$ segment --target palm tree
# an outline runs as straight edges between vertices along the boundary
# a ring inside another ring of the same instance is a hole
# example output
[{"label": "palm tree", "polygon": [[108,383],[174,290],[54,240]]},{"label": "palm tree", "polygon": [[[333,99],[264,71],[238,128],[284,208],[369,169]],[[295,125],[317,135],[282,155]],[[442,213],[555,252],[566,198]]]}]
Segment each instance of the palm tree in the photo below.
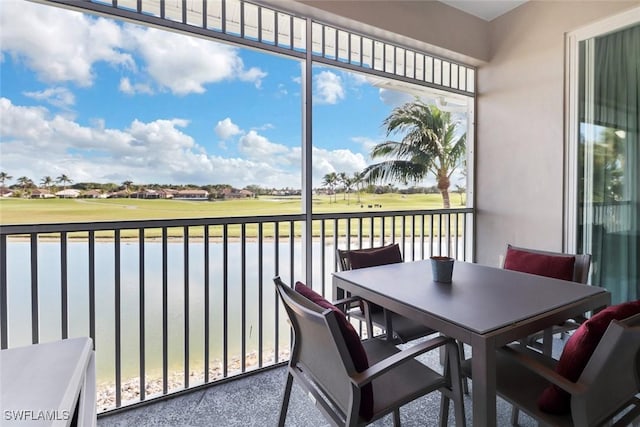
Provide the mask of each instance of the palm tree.
[{"label": "palm tree", "polygon": [[362,189],[362,184],[364,183],[364,179],[365,177],[363,172],[354,172],[352,179],[352,184],[355,186],[357,194],[357,203],[361,203],[361,197],[360,193]]},{"label": "palm tree", "polygon": [[64,184],[63,185],[63,189],[66,189],[66,185],[69,184],[71,184],[73,182],[67,175],[63,174],[56,178],[56,182]]},{"label": "palm tree", "polygon": [[12,179],[13,177],[7,174],[7,173],[3,171],[1,172],[0,173],[0,182],[2,187],[6,186],[5,185],[5,181]]},{"label": "palm tree", "polygon": [[50,187],[53,183],[54,182],[51,176],[46,176],[42,178],[40,182],[42,186],[46,189]]},{"label": "palm tree", "polygon": [[23,197],[28,194],[27,190],[34,187],[35,186],[33,181],[29,178],[25,176],[23,176],[17,179],[17,183],[21,188],[23,193]]},{"label": "palm tree", "polygon": [[123,186],[125,191],[128,193],[130,192],[130,187],[133,183],[132,181],[128,180],[122,182],[122,186]]},{"label": "palm tree", "polygon": [[333,172],[326,174],[323,178],[323,186],[325,186],[329,188],[330,194],[329,200],[331,203],[331,193],[333,193],[334,195],[334,201],[335,199],[335,195],[334,189],[336,185],[338,182],[338,175],[334,172]]},{"label": "palm tree", "polygon": [[397,133],[403,133],[402,141],[386,141],[376,145],[371,152],[372,158],[387,158],[381,162],[368,166],[363,172],[370,183],[380,180],[396,180],[406,184],[410,181],[417,182],[423,179],[430,173],[436,176],[436,185],[442,196],[444,208],[450,208],[449,188],[451,175],[461,164],[465,154],[466,133],[458,137],[456,132],[458,123],[452,121],[450,114],[435,107],[427,105],[418,99],[394,109],[384,122],[388,136]]}]

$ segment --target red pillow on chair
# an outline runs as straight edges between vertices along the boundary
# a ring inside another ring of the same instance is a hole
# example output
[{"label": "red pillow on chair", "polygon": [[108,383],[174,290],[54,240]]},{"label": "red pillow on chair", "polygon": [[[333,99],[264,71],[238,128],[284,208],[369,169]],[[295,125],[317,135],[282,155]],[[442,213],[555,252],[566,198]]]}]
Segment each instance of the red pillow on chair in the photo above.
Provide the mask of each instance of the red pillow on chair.
[{"label": "red pillow on chair", "polygon": [[[336,312],[339,326],[354,364],[356,371],[361,372],[365,370],[369,367],[368,359],[360,338],[354,327],[346,318],[343,312],[309,287],[301,282],[296,282],[295,287],[296,291],[311,301],[323,308],[332,310]],[[373,389],[371,384],[367,384],[362,388],[360,409],[359,414],[366,420],[370,420],[373,415]]]},{"label": "red pillow on chair", "polygon": [[[403,259],[400,250],[398,243],[376,248],[370,248],[350,251],[348,254],[350,264],[352,269],[371,267],[403,262]],[[369,305],[371,312],[377,312],[382,311],[382,307],[375,304],[371,304]],[[360,306],[361,311],[364,313],[364,306],[361,301]]]},{"label": "red pillow on chair", "polygon": [[348,255],[350,264],[352,269],[370,267],[403,262],[402,256],[398,245],[397,243],[377,248],[371,248],[367,249],[350,251]]},{"label": "red pillow on chair", "polygon": [[[634,301],[608,307],[595,315],[576,330],[567,342],[556,367],[556,372],[573,382],[578,380],[594,351],[612,320],[621,320],[636,314],[640,313],[640,301]],[[554,414],[565,414],[570,412],[570,394],[552,384],[543,391],[538,400],[538,406],[540,410]]]},{"label": "red pillow on chair", "polygon": [[573,280],[575,257],[571,256],[550,255],[522,250],[508,246],[505,258],[504,267],[506,269],[569,281]]}]

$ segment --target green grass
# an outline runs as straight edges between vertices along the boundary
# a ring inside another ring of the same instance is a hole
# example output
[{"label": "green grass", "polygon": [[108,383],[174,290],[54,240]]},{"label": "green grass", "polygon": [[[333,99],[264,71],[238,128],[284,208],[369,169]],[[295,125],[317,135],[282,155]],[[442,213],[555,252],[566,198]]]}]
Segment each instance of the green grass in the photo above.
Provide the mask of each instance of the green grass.
[{"label": "green grass", "polygon": [[[277,198],[264,196],[256,199],[226,200],[209,202],[199,201],[121,199],[0,199],[0,224],[33,224],[168,219],[209,218],[295,214],[302,212],[300,197]],[[380,212],[396,210],[439,209],[443,206],[439,194],[416,195],[384,194],[383,195],[361,194],[359,203],[357,196],[352,195],[350,200],[346,200],[343,194],[338,194],[335,198],[326,196],[316,196],[313,201],[313,213]],[[210,237],[223,237],[223,226],[209,226]],[[238,237],[241,233],[240,225],[230,225],[227,230],[228,237]],[[246,235],[250,237],[257,236],[258,225],[249,223],[246,227]],[[182,226],[168,229],[169,237],[182,237],[183,232]],[[263,230],[264,237],[271,237],[275,234],[273,224],[266,224]],[[161,237],[161,229],[149,229],[145,231],[147,238]],[[280,224],[279,236],[289,236],[291,232],[288,224]],[[203,236],[203,227],[190,227],[190,236]],[[367,238],[370,228],[370,219],[362,219],[364,234],[363,238]],[[347,220],[340,220],[337,233],[345,235],[347,227]],[[122,230],[122,237],[137,237],[137,230]],[[319,236],[321,232],[319,220],[312,224],[314,236]],[[302,222],[295,222],[293,234],[299,236],[302,231]],[[327,225],[324,235],[333,236],[333,223]],[[103,238],[113,237],[113,232],[97,232],[97,236]],[[71,233],[70,238],[85,238],[87,233]],[[351,228],[354,232],[360,223],[354,218],[351,222]],[[388,234],[391,229],[391,218],[384,224]],[[436,217],[433,233],[438,234],[439,224]],[[374,231],[377,236],[380,232],[378,219]],[[397,221],[396,232],[401,233],[401,225]],[[411,233],[409,222],[406,232]],[[432,234],[430,229],[425,233]]]},{"label": "green grass", "polygon": [[[297,197],[279,198],[263,196],[255,199],[225,200],[211,202],[171,200],[116,199],[0,199],[0,224],[32,224],[82,222],[162,219],[199,218],[292,214],[301,213],[301,199]],[[343,194],[337,194],[335,201],[327,196],[316,196],[313,201],[313,213],[353,212],[424,209],[438,209],[442,207],[441,197],[437,194],[415,195],[384,194],[380,195],[362,194],[358,204],[356,196],[352,195],[350,201],[344,200]],[[382,205],[382,208],[368,208],[369,205]]]}]

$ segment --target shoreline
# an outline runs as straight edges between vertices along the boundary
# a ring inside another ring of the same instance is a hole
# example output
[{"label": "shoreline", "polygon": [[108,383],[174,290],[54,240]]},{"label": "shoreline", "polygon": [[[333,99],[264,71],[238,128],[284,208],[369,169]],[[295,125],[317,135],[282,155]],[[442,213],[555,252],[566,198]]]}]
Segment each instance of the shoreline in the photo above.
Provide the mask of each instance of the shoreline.
[{"label": "shoreline", "polygon": [[[117,409],[115,405],[115,382],[97,382],[96,389],[97,410],[98,414],[111,410]],[[120,408],[140,402],[140,377],[134,377],[121,381],[121,404]],[[245,372],[241,371],[241,357],[234,357],[230,359],[227,369],[227,378],[231,378],[235,375],[258,369],[258,351],[252,351],[245,356]],[[145,400],[163,396],[163,378],[155,378],[145,382]],[[168,396],[173,391],[185,390],[184,385],[184,370],[169,372],[167,380]],[[222,372],[222,362],[217,359],[210,363],[208,384],[212,385],[218,380],[224,379]],[[191,370],[189,376],[190,387],[204,384],[204,372]],[[271,349],[263,351],[262,367],[275,365],[274,351]],[[290,352],[288,349],[278,351],[278,362],[288,360]],[[146,378],[152,377],[147,373]]]}]

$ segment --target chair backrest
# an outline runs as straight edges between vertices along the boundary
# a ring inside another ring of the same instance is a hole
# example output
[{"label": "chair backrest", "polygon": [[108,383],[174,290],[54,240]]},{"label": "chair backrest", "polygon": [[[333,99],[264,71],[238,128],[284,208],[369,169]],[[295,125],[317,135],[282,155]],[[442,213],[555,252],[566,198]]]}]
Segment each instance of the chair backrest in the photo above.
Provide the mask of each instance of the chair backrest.
[{"label": "chair backrest", "polygon": [[349,259],[349,250],[337,249],[336,250],[336,251],[338,262],[339,271],[346,271],[351,270],[351,265]]},{"label": "chair backrest", "polygon": [[274,281],[279,295],[287,312],[293,329],[294,339],[289,363],[291,367],[298,368],[304,373],[306,380],[319,389],[332,404],[343,412],[342,417],[351,411],[350,402],[359,407],[360,401],[360,396],[353,396],[351,382],[347,374],[355,372],[354,364],[336,318],[337,313],[330,309],[324,309],[317,305],[282,282],[277,276]]},{"label": "chair backrest", "polygon": [[640,390],[640,313],[620,321],[612,321],[588,362],[577,383],[585,385],[585,394],[573,395],[571,403],[574,425],[581,426],[590,426],[599,425],[610,418],[622,409]]},{"label": "chair backrest", "polygon": [[354,266],[358,267],[357,262],[352,263],[352,256],[357,258],[360,263],[359,267],[379,265],[387,264],[391,263],[402,262],[402,256],[398,243],[385,246],[348,250],[336,249],[336,253],[340,271],[344,271],[351,270]]},{"label": "chair backrest", "polygon": [[548,251],[533,249],[519,247],[508,244],[508,249],[511,248],[517,250],[553,256],[573,256],[575,260],[574,264],[573,281],[584,284],[586,284],[588,280],[589,271],[591,263],[591,254],[571,254],[559,252]]}]

